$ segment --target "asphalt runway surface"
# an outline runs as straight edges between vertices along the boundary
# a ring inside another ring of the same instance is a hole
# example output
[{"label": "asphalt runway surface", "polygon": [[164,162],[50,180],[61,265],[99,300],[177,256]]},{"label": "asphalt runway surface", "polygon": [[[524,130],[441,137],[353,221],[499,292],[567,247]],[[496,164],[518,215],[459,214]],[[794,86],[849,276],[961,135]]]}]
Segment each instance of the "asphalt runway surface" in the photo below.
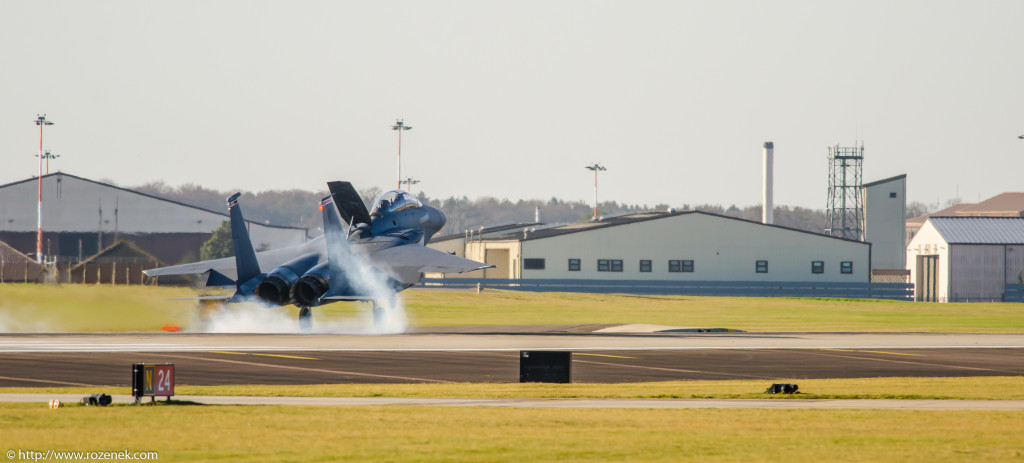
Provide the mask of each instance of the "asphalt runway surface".
[{"label": "asphalt runway surface", "polygon": [[681,380],[847,378],[861,377],[1024,376],[1024,334],[825,333],[700,333],[676,331],[618,332],[608,325],[544,326],[421,328],[410,334],[373,336],[369,335],[196,334],[184,333],[80,334],[0,334],[0,387],[129,385],[132,363],[175,363],[177,385],[389,383],[518,382],[520,350],[567,350],[573,352],[572,375],[574,383],[606,383]]}]

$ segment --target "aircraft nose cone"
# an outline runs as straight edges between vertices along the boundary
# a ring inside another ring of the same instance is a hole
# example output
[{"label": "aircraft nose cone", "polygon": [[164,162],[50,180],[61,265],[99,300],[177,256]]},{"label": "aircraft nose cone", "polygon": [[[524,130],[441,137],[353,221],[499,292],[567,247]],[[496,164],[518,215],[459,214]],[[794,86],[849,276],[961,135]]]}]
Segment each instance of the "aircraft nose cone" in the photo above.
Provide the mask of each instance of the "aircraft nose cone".
[{"label": "aircraft nose cone", "polygon": [[439,230],[445,225],[447,220],[446,216],[443,211],[439,210],[440,209],[435,209],[436,214],[436,218],[437,228]]}]

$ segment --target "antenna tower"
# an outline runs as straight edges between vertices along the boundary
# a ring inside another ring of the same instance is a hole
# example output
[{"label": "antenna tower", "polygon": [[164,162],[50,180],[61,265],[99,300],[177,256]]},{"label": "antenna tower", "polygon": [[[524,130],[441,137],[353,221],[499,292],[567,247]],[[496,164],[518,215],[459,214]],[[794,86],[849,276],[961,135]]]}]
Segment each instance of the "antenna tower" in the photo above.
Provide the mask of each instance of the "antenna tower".
[{"label": "antenna tower", "polygon": [[841,147],[837,145],[828,147],[829,170],[825,235],[855,240],[863,240],[863,210],[862,193],[863,145],[851,147]]}]

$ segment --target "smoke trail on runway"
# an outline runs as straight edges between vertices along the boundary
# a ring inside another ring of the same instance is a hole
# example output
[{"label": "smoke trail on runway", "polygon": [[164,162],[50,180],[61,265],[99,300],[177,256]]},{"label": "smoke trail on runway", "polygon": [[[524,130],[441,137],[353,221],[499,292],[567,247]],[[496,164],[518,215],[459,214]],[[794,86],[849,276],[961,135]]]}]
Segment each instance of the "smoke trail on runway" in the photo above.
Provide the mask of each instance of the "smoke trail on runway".
[{"label": "smoke trail on runway", "polygon": [[[283,307],[267,307],[255,302],[242,302],[238,303],[225,304],[213,310],[206,317],[201,317],[192,325],[185,329],[189,332],[220,333],[303,334],[297,319],[297,309],[291,306]],[[393,311],[388,314],[399,313],[402,318],[389,320],[383,329],[378,329],[374,326],[371,305],[366,303],[360,303],[358,312],[348,317],[332,319],[324,319],[318,313],[321,308],[313,308],[313,320],[312,334],[397,334],[404,331],[388,330],[395,326],[404,326],[404,312]]]},{"label": "smoke trail on runway", "polygon": [[[330,275],[329,288],[323,301],[329,303],[331,297],[351,297],[363,300],[372,300],[379,309],[375,317],[372,309],[367,309],[353,320],[349,320],[338,327],[336,322],[325,324],[314,319],[313,332],[353,332],[351,321],[356,321],[358,331],[368,334],[396,334],[405,332],[409,325],[404,305],[396,293],[403,287],[401,281],[407,281],[383,270],[390,267],[384,262],[374,263],[364,247],[350,241],[332,200],[325,200],[319,205],[323,211],[325,253]],[[257,310],[248,310],[239,304],[233,304],[214,316],[206,323],[205,330],[215,332],[297,332],[299,328],[297,321],[286,322],[282,310],[255,306]],[[375,253],[381,260],[385,260],[379,253]]]},{"label": "smoke trail on runway", "polygon": [[[337,246],[328,246],[327,255],[330,262],[338,264],[351,294],[368,297],[376,301],[383,309],[383,315],[375,323],[371,314],[370,325],[374,334],[395,334],[405,332],[408,327],[408,321],[404,305],[397,295],[397,282],[401,279],[393,277],[375,265],[361,247],[350,242],[340,226],[329,226],[326,222],[332,214],[324,213],[325,243],[337,243]],[[330,282],[333,287],[337,282]],[[328,207],[335,207],[331,203]],[[341,289],[341,285],[335,288]]]},{"label": "smoke trail on runway", "polygon": [[59,332],[64,330],[55,328],[53,321],[48,319],[40,319],[39,312],[29,307],[13,308],[5,306],[0,306],[0,333],[46,333]]}]

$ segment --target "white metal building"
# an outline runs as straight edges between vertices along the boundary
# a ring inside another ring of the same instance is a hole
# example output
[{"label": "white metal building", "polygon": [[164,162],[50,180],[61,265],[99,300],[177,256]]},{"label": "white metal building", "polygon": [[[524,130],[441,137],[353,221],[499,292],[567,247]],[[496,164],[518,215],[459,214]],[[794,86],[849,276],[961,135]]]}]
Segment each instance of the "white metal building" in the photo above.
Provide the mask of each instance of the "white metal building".
[{"label": "white metal building", "polygon": [[911,280],[915,285],[915,299],[942,302],[1002,300],[1005,294],[1005,284],[1010,283],[1020,283],[1024,278],[1024,218],[1016,217],[932,217],[927,220],[908,245],[906,252],[908,267],[911,273]]},{"label": "white metal building", "polygon": [[465,257],[495,265],[494,269],[463,274],[473,278],[511,278],[730,281],[869,282],[871,244],[699,211],[675,212],[644,212],[548,227],[539,226],[517,229],[513,232],[468,240],[465,244]]},{"label": "white metal building", "polygon": [[871,243],[871,269],[904,269],[906,253],[905,227],[906,215],[906,174],[864,184],[863,189],[864,215],[864,241]]},{"label": "white metal building", "polygon": [[[115,235],[120,239],[126,238],[168,263],[178,263],[177,257],[190,253],[197,259],[199,247],[224,220],[228,220],[226,205],[223,212],[204,209],[64,173],[53,173],[42,177],[43,210],[42,223],[44,234],[43,254],[49,256],[72,256],[85,258],[114,243]],[[37,179],[33,178],[0,186],[0,239],[24,253],[34,255],[37,229]],[[254,246],[269,249],[299,244],[307,240],[306,228],[283,227],[247,221]]]}]

